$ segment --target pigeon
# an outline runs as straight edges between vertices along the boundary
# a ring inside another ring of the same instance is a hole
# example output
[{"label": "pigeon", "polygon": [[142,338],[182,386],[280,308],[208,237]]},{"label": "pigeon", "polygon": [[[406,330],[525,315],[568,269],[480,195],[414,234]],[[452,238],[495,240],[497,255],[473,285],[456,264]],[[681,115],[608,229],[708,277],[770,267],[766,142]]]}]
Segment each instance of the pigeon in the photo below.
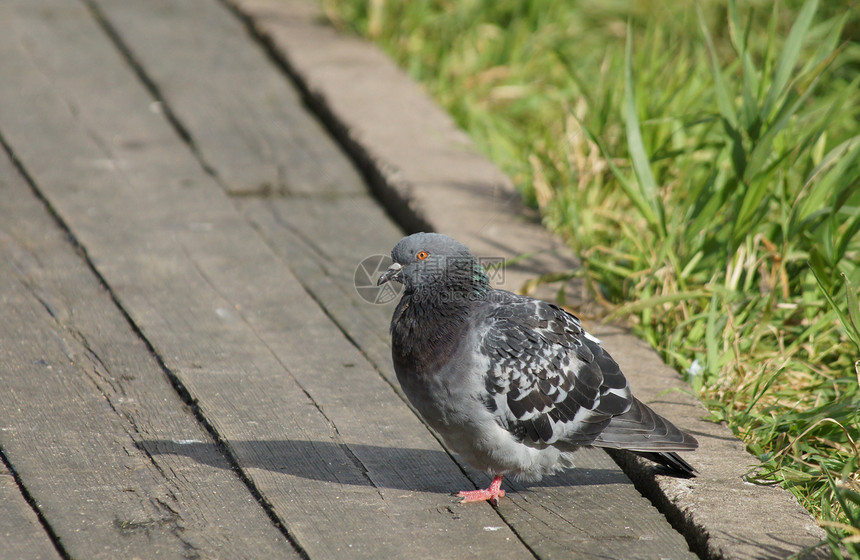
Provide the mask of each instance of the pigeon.
[{"label": "pigeon", "polygon": [[393,263],[378,278],[377,286],[393,280],[405,288],[391,320],[392,358],[398,381],[410,402],[450,448],[473,467],[494,477],[488,488],[458,492],[461,502],[489,501],[495,505],[506,492],[500,487],[504,476],[532,482],[573,465],[573,453],[583,445],[628,450],[668,468],[675,476],[694,477],[695,469],[675,452],[695,450],[697,441],[634,397],[621,369],[596,339],[584,331],[579,319],[558,305],[491,287],[486,271],[466,246],[443,234],[417,233],[402,239],[391,252]]}]

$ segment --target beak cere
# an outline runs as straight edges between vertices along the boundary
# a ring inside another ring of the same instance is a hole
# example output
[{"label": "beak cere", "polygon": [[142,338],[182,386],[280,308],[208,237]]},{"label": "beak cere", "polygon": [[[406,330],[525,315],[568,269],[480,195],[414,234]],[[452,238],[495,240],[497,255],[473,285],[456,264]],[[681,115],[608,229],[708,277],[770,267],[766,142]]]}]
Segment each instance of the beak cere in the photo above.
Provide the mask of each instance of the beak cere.
[{"label": "beak cere", "polygon": [[401,264],[394,262],[379,278],[377,282],[377,287],[391,280],[399,281],[399,274],[402,268],[403,268]]}]

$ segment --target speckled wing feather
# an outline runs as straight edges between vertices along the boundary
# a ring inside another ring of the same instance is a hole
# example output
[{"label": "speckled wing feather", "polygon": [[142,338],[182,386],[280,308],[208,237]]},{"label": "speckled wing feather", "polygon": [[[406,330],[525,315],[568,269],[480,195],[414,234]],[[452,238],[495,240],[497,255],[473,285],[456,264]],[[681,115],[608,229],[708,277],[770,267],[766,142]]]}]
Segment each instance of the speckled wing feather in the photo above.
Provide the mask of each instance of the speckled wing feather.
[{"label": "speckled wing feather", "polygon": [[588,445],[630,450],[687,475],[695,470],[673,451],[693,449],[697,446],[695,439],[677,428],[634,397],[618,365],[596,340],[585,332],[577,318],[555,305],[498,290],[483,323],[480,351],[489,361],[486,383],[487,395],[486,404],[501,424],[523,442],[532,445],[553,445],[558,447]]},{"label": "speckled wing feather", "polygon": [[634,401],[626,380],[617,365],[594,339],[585,333],[578,319],[555,305],[497,290],[491,310],[481,324],[480,352],[490,361],[486,379],[487,405],[497,416],[501,424],[518,438],[538,445],[568,443],[574,445],[591,445],[607,427],[613,418],[629,411]]}]

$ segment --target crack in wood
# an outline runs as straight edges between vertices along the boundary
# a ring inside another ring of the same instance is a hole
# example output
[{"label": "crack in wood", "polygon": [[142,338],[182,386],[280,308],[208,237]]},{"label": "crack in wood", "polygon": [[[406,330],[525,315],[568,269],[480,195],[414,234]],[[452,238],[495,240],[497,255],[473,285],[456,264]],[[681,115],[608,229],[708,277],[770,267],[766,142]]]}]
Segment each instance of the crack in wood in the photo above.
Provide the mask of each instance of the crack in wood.
[{"label": "crack in wood", "polygon": [[434,230],[429,221],[398,194],[380,169],[374,159],[353,135],[346,125],[339,120],[322,96],[311,90],[271,36],[255,24],[255,19],[230,0],[217,0],[244,25],[247,35],[260,46],[267,57],[290,81],[301,97],[302,104],[313,114],[342,150],[362,176],[363,181],[388,216],[408,233]]},{"label": "crack in wood", "polygon": [[663,515],[674,529],[684,536],[690,549],[701,558],[715,558],[708,545],[709,534],[705,527],[697,523],[688,511],[680,509],[677,504],[670,500],[660,488],[654,474],[654,469],[641,466],[645,461],[630,453],[620,450],[606,449],[607,453],[632,481],[635,487],[640,494],[651,502],[656,509]]},{"label": "crack in wood", "polygon": [[4,452],[0,447],[0,461],[12,476],[15,483],[25,501],[35,514],[40,524],[45,531],[54,547],[63,560],[71,560],[71,556],[62,544],[58,535],[50,524],[33,496],[24,484],[19,474],[14,468],[11,462]]},{"label": "crack in wood", "polygon": [[[308,400],[315,408],[328,425],[332,433],[332,437],[350,460],[359,470],[370,486],[374,487],[381,500],[385,500],[382,490],[374,481],[370,475],[369,470],[343,439],[335,423],[327,414],[320,403],[316,401],[310,391],[294,376],[287,364],[284,363],[277,353],[260,334],[252,323],[244,315],[241,311],[237,310],[236,313],[241,320],[254,334],[260,342],[270,353]],[[218,289],[194,257],[183,244],[179,243],[179,247],[202,281],[221,298],[229,304],[231,308],[236,308],[232,301]]]},{"label": "crack in wood", "polygon": [[100,10],[96,3],[91,0],[81,0],[91,13],[95,21],[118,50],[125,61],[153,98],[159,105],[164,116],[182,140],[186,143],[205,172],[221,184],[217,170],[205,160],[189,130],[182,123],[171,108],[165,101],[158,86],[135,57],[129,46],[125,42],[118,32]]},{"label": "crack in wood", "polygon": [[[326,276],[330,276],[330,271],[322,264],[330,261],[330,256],[317,244],[313,240],[291,224],[286,220],[273,207],[272,212],[272,216],[276,223],[290,233],[303,244],[304,244],[311,253],[318,255],[318,258],[313,259],[316,264]],[[297,275],[296,277],[308,293],[312,295],[312,292],[302,281],[301,277]],[[251,222],[252,227],[259,232],[258,224]],[[292,270],[292,268],[287,262],[287,266]],[[265,240],[265,235],[261,237]],[[322,305],[319,306],[324,309]]]},{"label": "crack in wood", "polygon": [[150,537],[150,530],[154,528],[167,528],[177,539],[183,547],[183,557],[189,560],[199,559],[201,557],[198,547],[184,537],[185,528],[181,522],[183,516],[168,503],[158,497],[154,497],[149,500],[157,511],[163,512],[163,517],[143,520],[128,520],[114,519],[114,527],[118,529],[121,535],[133,532],[142,532]]}]

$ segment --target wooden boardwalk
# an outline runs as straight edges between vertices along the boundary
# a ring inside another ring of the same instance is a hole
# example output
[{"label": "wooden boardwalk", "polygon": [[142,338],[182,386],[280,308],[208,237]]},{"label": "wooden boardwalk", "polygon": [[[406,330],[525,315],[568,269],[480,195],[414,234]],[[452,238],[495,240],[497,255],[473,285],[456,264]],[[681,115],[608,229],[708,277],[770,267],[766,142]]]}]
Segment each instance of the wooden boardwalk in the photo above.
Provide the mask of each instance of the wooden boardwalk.
[{"label": "wooden boardwalk", "polygon": [[529,486],[512,483],[501,505],[458,505],[449,493],[486,484],[489,479],[452,457],[403,400],[390,363],[387,328],[393,305],[367,304],[354,289],[354,272],[363,257],[387,253],[403,233],[369,194],[360,174],[303,104],[292,83],[220,0],[3,0],[0,9],[0,287],[4,320],[0,324],[0,505],[0,558],[595,558],[620,559],[695,558],[686,543],[607,455],[597,450],[581,451],[577,469]]}]

